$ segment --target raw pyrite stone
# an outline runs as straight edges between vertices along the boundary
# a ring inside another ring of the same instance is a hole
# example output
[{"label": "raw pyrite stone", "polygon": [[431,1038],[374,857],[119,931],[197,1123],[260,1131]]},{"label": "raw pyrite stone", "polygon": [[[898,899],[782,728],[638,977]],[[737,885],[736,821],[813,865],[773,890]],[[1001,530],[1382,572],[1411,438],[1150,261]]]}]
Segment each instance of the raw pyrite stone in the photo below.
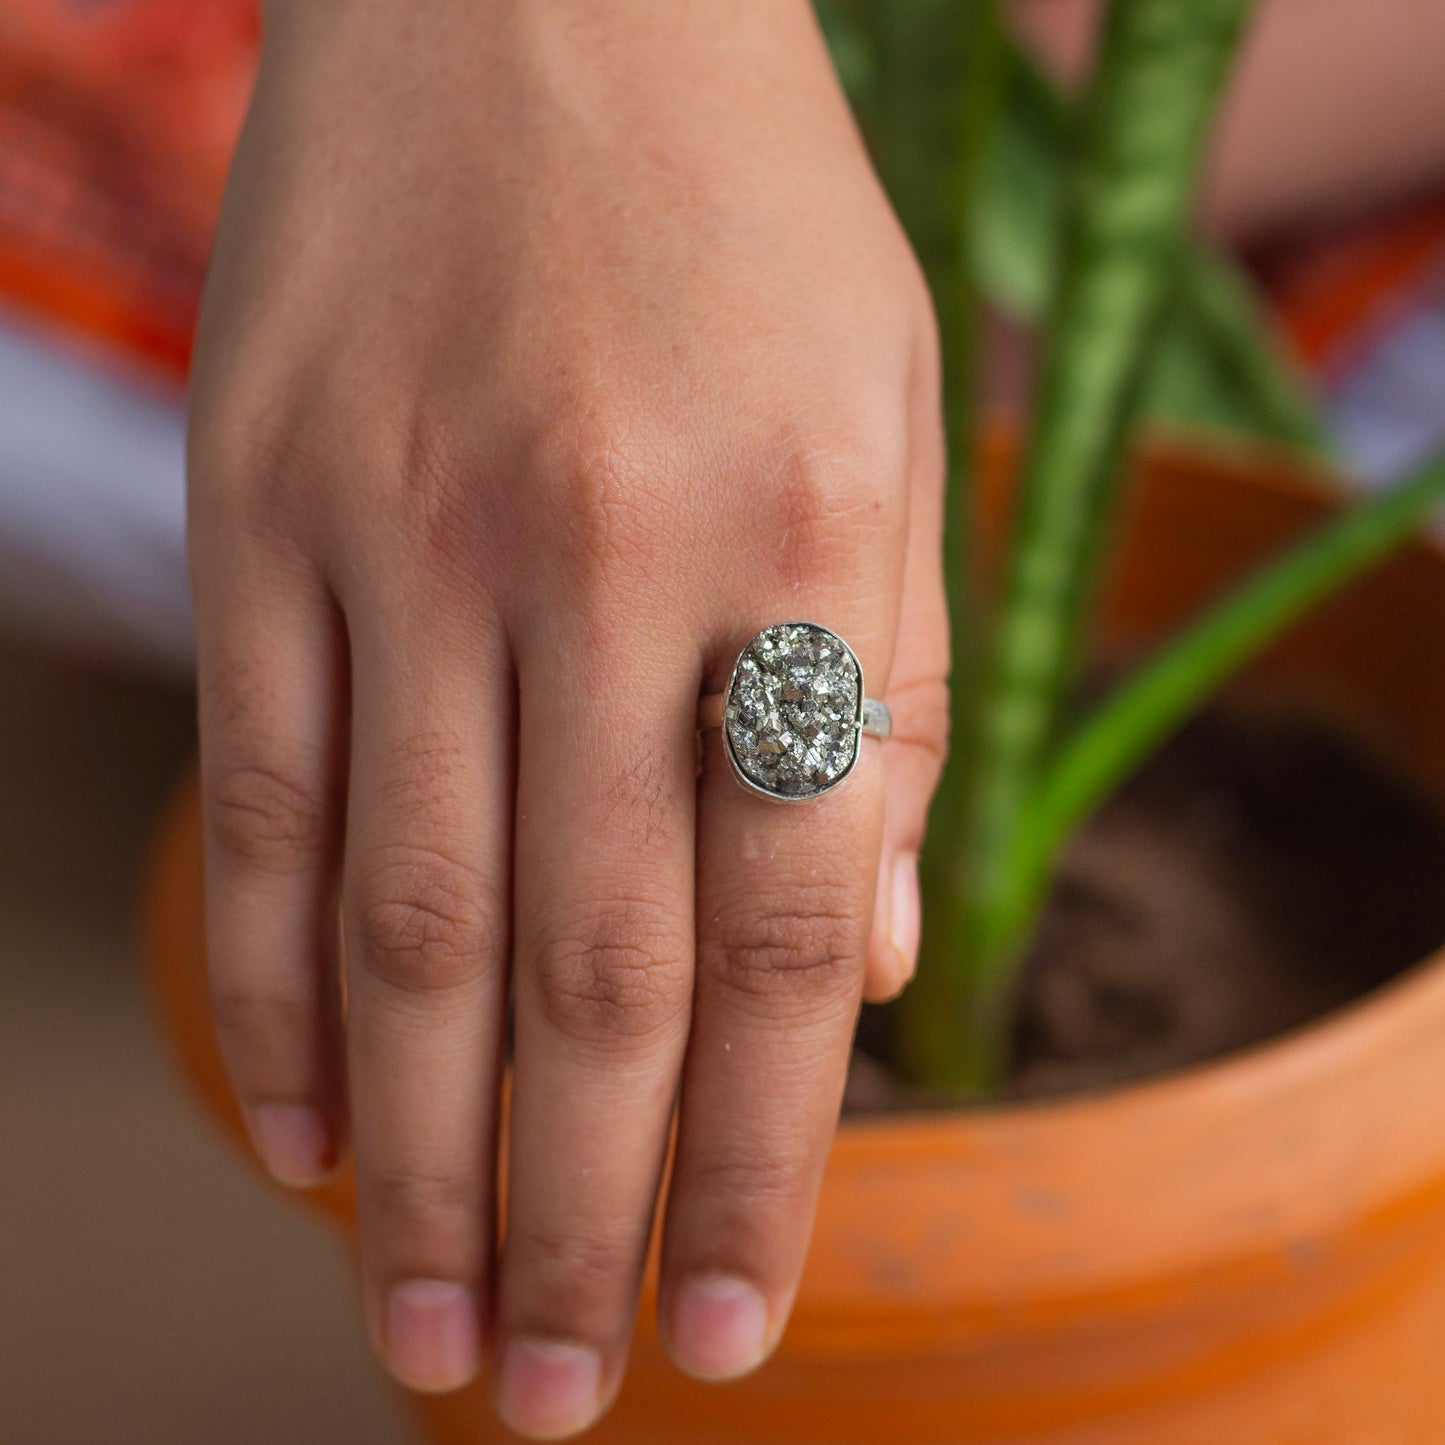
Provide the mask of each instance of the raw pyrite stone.
[{"label": "raw pyrite stone", "polygon": [[746,780],[768,794],[785,799],[813,798],[840,782],[855,764],[861,740],[862,679],[860,666],[851,649],[834,632],[812,623],[783,623],[763,629],[743,650],[729,683],[724,711],[724,728],[729,755]]}]

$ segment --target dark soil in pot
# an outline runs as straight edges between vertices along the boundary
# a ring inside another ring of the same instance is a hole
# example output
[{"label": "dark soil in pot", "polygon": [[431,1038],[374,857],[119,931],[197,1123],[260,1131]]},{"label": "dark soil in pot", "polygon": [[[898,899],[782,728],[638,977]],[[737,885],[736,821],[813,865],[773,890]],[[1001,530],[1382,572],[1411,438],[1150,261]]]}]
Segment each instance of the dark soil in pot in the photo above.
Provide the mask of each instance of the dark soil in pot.
[{"label": "dark soil in pot", "polygon": [[[1184,729],[1078,832],[1068,846],[1025,969],[1006,1097],[1035,1098],[1090,1090],[1186,1067],[1270,1038],[1346,1004],[1417,962],[1445,942],[1445,820],[1416,790],[1354,740],[1320,721],[1213,712]],[[847,1109],[905,1108],[919,1102],[869,1060],[887,1060],[895,1015],[887,1009],[865,1009]]]}]

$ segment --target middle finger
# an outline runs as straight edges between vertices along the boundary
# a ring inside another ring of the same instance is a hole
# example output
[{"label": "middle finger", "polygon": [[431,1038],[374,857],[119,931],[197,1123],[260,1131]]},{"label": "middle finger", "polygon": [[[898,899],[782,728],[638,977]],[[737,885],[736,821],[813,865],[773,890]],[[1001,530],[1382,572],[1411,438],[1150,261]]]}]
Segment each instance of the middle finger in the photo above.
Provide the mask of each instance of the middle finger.
[{"label": "middle finger", "polygon": [[394,1373],[416,1389],[443,1390],[461,1385],[477,1367],[494,1244],[493,1160],[507,975],[511,708],[508,659],[500,623],[479,620],[477,610],[387,585],[348,607],[355,681],[343,923],[348,986],[347,1037],[353,1110],[361,1255],[371,1329]]},{"label": "middle finger", "polygon": [[[511,1111],[507,1229],[499,1286],[496,1369],[499,1411],[527,1434],[553,1436],[581,1429],[605,1408],[619,1380],[630,1334],[688,1022],[692,964],[695,660],[632,642],[626,652],[553,637],[519,660],[520,732],[516,855],[515,1073]],[[618,633],[634,640],[657,637],[657,627],[639,626]]]}]

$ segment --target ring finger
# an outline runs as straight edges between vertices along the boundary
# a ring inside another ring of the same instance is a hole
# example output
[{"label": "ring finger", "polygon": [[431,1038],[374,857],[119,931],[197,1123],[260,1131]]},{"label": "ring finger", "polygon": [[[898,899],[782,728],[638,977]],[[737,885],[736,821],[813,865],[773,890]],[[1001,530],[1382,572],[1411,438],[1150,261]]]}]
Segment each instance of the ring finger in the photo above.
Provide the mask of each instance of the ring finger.
[{"label": "ring finger", "polygon": [[[823,797],[787,805],[745,791],[729,773],[718,734],[710,736],[698,811],[698,952],[693,1023],[681,1100],[678,1149],[670,1189],[662,1258],[661,1326],[673,1356],[686,1371],[707,1378],[731,1378],[759,1364],[781,1334],[801,1270],[823,1166],[836,1119],[861,992],[884,810],[878,743],[864,740],[852,775]],[[891,618],[872,618],[877,634],[865,650],[878,680],[885,674]]]}]

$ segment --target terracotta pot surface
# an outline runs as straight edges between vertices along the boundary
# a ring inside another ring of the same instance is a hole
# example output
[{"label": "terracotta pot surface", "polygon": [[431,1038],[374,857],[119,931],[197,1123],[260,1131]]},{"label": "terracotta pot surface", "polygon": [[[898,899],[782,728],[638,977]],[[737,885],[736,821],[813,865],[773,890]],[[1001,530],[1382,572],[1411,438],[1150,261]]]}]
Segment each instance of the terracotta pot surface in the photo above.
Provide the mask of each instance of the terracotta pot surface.
[{"label": "terracotta pot surface", "polygon": [[[1440,955],[1355,1007],[1265,1047],[1155,1083],[1058,1105],[844,1123],[834,1148],[797,1313],[776,1358],[748,1381],[722,1388],[690,1383],[665,1363],[651,1327],[649,1300],[621,1400],[590,1440],[645,1445],[661,1442],[1020,1442],[1061,1445],[1442,1445],[1445,1419],[1445,955]],[[1408,549],[1304,623],[1245,681],[1326,707],[1392,754],[1445,799],[1445,558],[1421,543]],[[1273,464],[1159,448],[1145,458],[1106,612],[1109,648],[1139,649],[1331,508],[1316,483]],[[147,938],[157,1000],[188,1076],[210,1109],[241,1138],[210,1030],[204,995],[199,823],[193,784],[186,785],[165,822],[151,878]],[[504,1438],[481,1387],[419,1404],[434,1440],[459,1444]],[[345,1178],[313,1197],[351,1230],[350,1179]]]}]

